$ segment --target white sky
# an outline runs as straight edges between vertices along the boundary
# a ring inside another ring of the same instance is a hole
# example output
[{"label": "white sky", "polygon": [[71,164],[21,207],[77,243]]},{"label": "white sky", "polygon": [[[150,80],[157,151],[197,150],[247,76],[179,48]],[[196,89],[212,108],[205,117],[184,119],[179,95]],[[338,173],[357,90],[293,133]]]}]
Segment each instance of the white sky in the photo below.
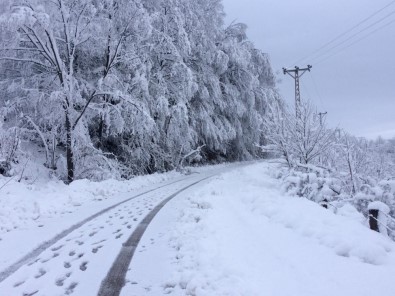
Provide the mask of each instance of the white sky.
[{"label": "white sky", "polygon": [[[367,38],[321,63],[311,58],[297,65],[303,67],[311,63],[313,67],[311,74],[307,73],[301,80],[302,97],[314,102],[320,112],[328,111],[327,122],[331,127],[340,126],[358,136],[374,138],[381,134],[384,138],[395,137],[395,2],[369,22],[353,31],[350,35],[385,16],[391,14],[387,19],[359,36],[363,36],[375,29],[393,20],[392,24],[378,31]],[[248,35],[257,48],[269,53],[274,71],[278,73],[278,88],[287,102],[294,105],[294,82],[291,77],[282,75],[281,67],[293,67],[296,61],[306,56],[373,13],[391,2],[391,0],[325,0],[223,0],[226,14],[226,26],[233,21],[246,23],[249,27]],[[334,53],[348,43],[330,51]]]}]

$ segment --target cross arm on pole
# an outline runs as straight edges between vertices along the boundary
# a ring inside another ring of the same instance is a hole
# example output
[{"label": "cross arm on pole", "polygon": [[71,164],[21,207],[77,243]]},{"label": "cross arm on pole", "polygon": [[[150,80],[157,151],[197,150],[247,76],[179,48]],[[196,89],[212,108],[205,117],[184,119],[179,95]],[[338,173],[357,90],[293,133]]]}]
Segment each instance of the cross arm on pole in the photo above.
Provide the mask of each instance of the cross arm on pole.
[{"label": "cross arm on pole", "polygon": [[295,67],[294,69],[289,69],[283,68],[283,72],[284,74],[288,74],[293,77],[295,77],[290,73],[297,73],[302,72],[299,76],[303,75],[306,71],[308,71],[310,72],[312,67],[313,66],[309,65],[308,64],[306,68],[300,68],[296,66]]}]

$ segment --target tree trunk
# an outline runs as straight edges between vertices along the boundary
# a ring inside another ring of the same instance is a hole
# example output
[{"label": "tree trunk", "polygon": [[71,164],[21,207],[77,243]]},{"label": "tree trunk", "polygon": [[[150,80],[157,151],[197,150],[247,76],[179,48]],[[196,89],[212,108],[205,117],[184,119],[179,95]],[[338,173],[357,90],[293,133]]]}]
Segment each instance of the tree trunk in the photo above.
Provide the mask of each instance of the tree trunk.
[{"label": "tree trunk", "polygon": [[67,170],[67,179],[68,183],[71,183],[74,179],[74,163],[73,159],[72,142],[72,129],[70,121],[69,115],[66,110],[66,120],[65,124],[66,130],[66,150]]},{"label": "tree trunk", "polygon": [[104,120],[102,115],[100,118],[98,132],[98,137],[99,139],[98,144],[98,148],[102,149],[103,147],[103,136],[104,124]]}]

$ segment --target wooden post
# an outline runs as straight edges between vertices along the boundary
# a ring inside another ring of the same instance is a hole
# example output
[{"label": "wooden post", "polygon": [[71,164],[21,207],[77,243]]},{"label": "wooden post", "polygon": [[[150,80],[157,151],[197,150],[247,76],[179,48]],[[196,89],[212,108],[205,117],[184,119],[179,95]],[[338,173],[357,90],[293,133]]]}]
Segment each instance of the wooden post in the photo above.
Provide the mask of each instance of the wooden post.
[{"label": "wooden post", "polygon": [[371,230],[376,231],[383,234],[383,235],[388,236],[387,223],[387,216],[390,212],[390,208],[384,203],[379,201],[373,201],[368,205],[369,221],[369,225]]},{"label": "wooden post", "polygon": [[370,229],[375,231],[380,232],[379,229],[378,219],[379,211],[378,209],[370,209],[369,212],[369,221]]}]

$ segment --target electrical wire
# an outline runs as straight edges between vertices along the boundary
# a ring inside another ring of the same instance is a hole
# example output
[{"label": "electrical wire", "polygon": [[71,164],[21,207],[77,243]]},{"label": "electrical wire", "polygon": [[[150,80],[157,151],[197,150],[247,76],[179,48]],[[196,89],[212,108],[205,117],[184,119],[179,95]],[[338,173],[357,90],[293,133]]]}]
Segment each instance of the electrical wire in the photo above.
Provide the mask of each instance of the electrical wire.
[{"label": "electrical wire", "polygon": [[[300,80],[300,84],[302,85],[302,89],[306,92],[308,97],[307,100],[310,101],[311,101],[313,97],[312,97],[310,92],[309,90],[303,81],[304,80]],[[305,98],[306,100],[306,97]]]},{"label": "electrical wire", "polygon": [[[378,24],[379,24],[388,18],[395,14],[395,10],[393,11],[392,11],[385,16],[371,24],[363,29],[360,30],[352,35],[346,39],[337,44],[325,51],[319,55],[315,57],[313,57],[313,61],[321,58],[335,49],[339,48],[341,45],[345,44],[367,30],[370,29]],[[359,39],[357,40],[361,40],[365,38],[366,37],[363,37]],[[374,33],[372,33],[372,32],[368,34],[369,36]],[[379,28],[373,31],[374,32],[376,32],[380,27]]]},{"label": "electrical wire", "polygon": [[332,57],[338,54],[352,46],[360,42],[369,37],[378,31],[394,23],[395,23],[395,19],[379,27],[360,38],[349,44],[348,45],[341,48],[337,51],[333,53],[328,56],[324,57],[313,64],[317,65],[322,63],[326,61]]},{"label": "electrical wire", "polygon": [[362,20],[355,25],[348,29],[320,47],[314,51],[302,58],[293,63],[293,64],[297,64],[308,59],[312,56],[315,55],[335,42],[348,34],[377,15],[392,5],[395,4],[395,0],[389,3],[372,14]]},{"label": "electrical wire", "polygon": [[317,95],[321,104],[321,108],[325,109],[324,102],[323,104],[323,99],[321,93],[318,88],[317,84],[314,78],[314,77],[310,71],[309,74],[309,75],[313,83],[314,88]]}]

